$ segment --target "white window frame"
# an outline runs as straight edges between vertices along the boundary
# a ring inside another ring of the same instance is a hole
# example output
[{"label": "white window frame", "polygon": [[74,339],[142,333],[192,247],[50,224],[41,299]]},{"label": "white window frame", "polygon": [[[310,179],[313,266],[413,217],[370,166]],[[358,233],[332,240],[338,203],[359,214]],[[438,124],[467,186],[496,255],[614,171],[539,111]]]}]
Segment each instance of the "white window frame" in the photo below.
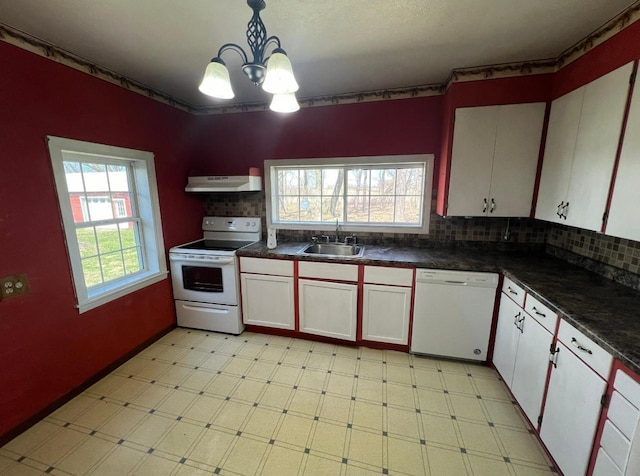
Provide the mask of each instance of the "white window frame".
[{"label": "white window frame", "polygon": [[[276,168],[286,166],[304,168],[342,166],[350,168],[359,165],[367,165],[380,166],[387,165],[391,168],[396,167],[401,164],[424,164],[423,184],[422,223],[417,225],[403,224],[352,224],[339,222],[341,231],[354,232],[372,232],[395,233],[428,234],[431,209],[431,202],[432,184],[434,176],[434,154],[414,154],[412,155],[375,156],[336,158],[291,159],[264,160],[267,227],[276,229],[293,230],[335,231],[337,225],[298,223],[286,223],[276,222],[272,219],[274,215],[273,203],[277,203],[276,191],[272,184],[276,184]],[[347,192],[343,188],[343,195]]]},{"label": "white window frame", "polygon": [[[47,136],[49,150],[65,235],[67,248],[77,301],[77,309],[82,313],[167,278],[167,270],[154,162],[154,155],[150,152],[51,136]],[[89,288],[85,286],[81,257],[63,163],[74,159],[64,157],[66,153],[85,156],[88,163],[92,157],[96,157],[96,164],[105,159],[132,166],[132,188],[131,193],[135,193],[137,198],[143,259],[146,267],[140,272]]]}]

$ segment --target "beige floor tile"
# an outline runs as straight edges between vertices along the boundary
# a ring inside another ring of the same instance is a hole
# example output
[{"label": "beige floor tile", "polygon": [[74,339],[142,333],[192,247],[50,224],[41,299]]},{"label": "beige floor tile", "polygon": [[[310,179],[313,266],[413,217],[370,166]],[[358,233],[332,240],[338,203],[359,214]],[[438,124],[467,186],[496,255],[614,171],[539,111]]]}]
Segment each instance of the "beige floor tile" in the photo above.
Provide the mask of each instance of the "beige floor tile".
[{"label": "beige floor tile", "polygon": [[490,400],[482,400],[482,401],[491,419],[491,421],[498,425],[503,425],[523,429],[527,429],[528,425],[520,413],[516,405],[515,405],[510,402],[506,402]]},{"label": "beige floor tile", "polygon": [[189,408],[184,412],[184,416],[187,418],[202,422],[210,422],[223,404],[225,400],[223,398],[204,395],[199,395],[194,400]]},{"label": "beige floor tile", "polygon": [[430,388],[439,390],[444,389],[443,383],[441,379],[441,372],[439,372],[435,369],[425,368],[414,368],[414,373],[416,384],[420,388]]},{"label": "beige floor tile", "polygon": [[230,355],[237,354],[237,352],[243,344],[243,341],[237,340],[230,338],[225,338],[225,340],[216,348],[216,352],[220,352],[225,353]]},{"label": "beige floor tile", "polygon": [[115,450],[118,445],[95,437],[89,437],[84,441],[72,452],[61,461],[56,463],[56,467],[73,474],[85,474],[100,460],[111,450]]},{"label": "beige floor tile", "polygon": [[175,420],[158,415],[152,415],[154,414],[148,416],[146,420],[141,423],[127,438],[128,441],[134,442],[149,448],[153,448],[156,443],[166,434],[175,422]]},{"label": "beige floor tile", "polygon": [[199,369],[193,371],[180,385],[184,388],[200,391],[205,389],[212,381],[216,376],[216,374],[209,371]]},{"label": "beige floor tile", "polygon": [[342,465],[341,463],[336,461],[310,454],[307,458],[304,469],[302,473],[305,476],[339,476],[341,471]]},{"label": "beige floor tile", "polygon": [[141,354],[137,354],[139,355],[133,357],[116,369],[114,373],[122,374],[126,376],[138,374],[143,368],[149,364],[149,359],[141,357]]},{"label": "beige floor tile", "polygon": [[244,475],[251,475],[255,474],[267,448],[267,444],[246,438],[240,437],[235,444],[231,452],[223,464],[223,469],[235,472]]},{"label": "beige floor tile", "polygon": [[260,405],[266,405],[273,408],[281,410],[286,408],[291,395],[294,391],[292,387],[271,383],[260,398]]},{"label": "beige floor tile", "polygon": [[506,476],[510,475],[509,469],[507,465],[504,461],[482,457],[474,455],[467,455],[469,461],[474,475]]},{"label": "beige floor tile", "polygon": [[250,412],[253,406],[245,403],[230,401],[226,401],[223,407],[219,411],[212,421],[212,424],[225,428],[233,430],[238,430],[243,424]]},{"label": "beige floor tile", "polygon": [[412,354],[411,357],[411,361],[414,367],[414,368],[427,369],[438,369],[438,360],[433,358]]},{"label": "beige floor tile", "polygon": [[290,348],[299,351],[307,352],[313,348],[313,341],[304,339],[292,339],[289,345]]},{"label": "beige floor tile", "polygon": [[461,374],[448,372],[442,372],[442,377],[444,381],[445,388],[450,392],[461,393],[471,395],[476,395],[476,390],[473,386],[471,377],[469,377],[465,374]]},{"label": "beige floor tile", "polygon": [[120,411],[116,414],[108,421],[100,427],[100,432],[119,439],[124,437],[146,417],[148,413],[128,407],[122,407]]},{"label": "beige floor tile", "polygon": [[129,402],[139,394],[143,392],[147,388],[151,385],[149,383],[131,378],[128,378],[125,382],[110,394],[109,398],[125,402]]},{"label": "beige floor tile", "polygon": [[16,461],[15,460],[8,457],[6,457],[0,454],[0,474],[9,474],[4,470],[7,468],[11,466],[13,466]]},{"label": "beige floor tile", "polygon": [[230,395],[233,399],[240,400],[251,403],[254,403],[258,401],[259,397],[264,390],[267,384],[246,379],[243,379],[235,389]]},{"label": "beige floor tile", "polygon": [[319,406],[321,394],[319,391],[307,390],[300,388],[295,391],[295,392],[288,409],[290,411],[300,413],[314,417],[319,414]]},{"label": "beige floor tile", "polygon": [[341,395],[348,396],[350,397],[353,393],[355,380],[352,376],[347,376],[333,373],[329,375],[329,380],[327,385],[326,390],[329,393]]},{"label": "beige floor tile", "polygon": [[389,364],[396,364],[406,366],[408,367],[411,363],[411,356],[407,353],[389,350],[384,351],[385,355],[385,361]]},{"label": "beige floor tile", "polygon": [[317,368],[326,370],[331,368],[331,363],[333,358],[331,354],[319,353],[315,352],[310,354],[308,359],[305,365],[308,368]]},{"label": "beige floor tile", "polygon": [[233,391],[235,387],[240,381],[237,376],[221,374],[216,376],[205,390],[206,392],[221,396],[228,396]]},{"label": "beige floor tile", "polygon": [[286,351],[286,349],[282,347],[277,347],[272,345],[268,345],[260,355],[259,358],[260,361],[281,362],[284,355]]},{"label": "beige floor tile", "polygon": [[381,474],[379,470],[374,470],[359,466],[364,463],[357,463],[351,464],[345,466],[345,474],[348,476],[372,476]]},{"label": "beige floor tile", "polygon": [[97,429],[109,420],[124,407],[121,405],[110,403],[105,400],[101,400],[81,415],[74,422],[76,425],[84,427],[88,429]]},{"label": "beige floor tile", "polygon": [[220,430],[208,429],[202,436],[187,457],[191,460],[217,467],[219,466],[225,454],[235,439],[235,434],[225,432]]},{"label": "beige floor tile", "polygon": [[270,379],[270,378],[276,369],[276,367],[281,367],[272,362],[264,362],[258,361],[248,370],[246,375],[251,378],[260,380],[265,382]]},{"label": "beige floor tile", "polygon": [[206,337],[193,346],[208,351],[217,350],[224,341],[224,337],[221,335],[214,335],[210,334],[209,336],[204,336]]},{"label": "beige floor tile", "polygon": [[271,450],[268,454],[263,468],[260,474],[266,476],[280,476],[297,475],[301,465],[303,457],[303,453],[285,448],[276,446],[272,446]]},{"label": "beige floor tile", "polygon": [[171,393],[157,406],[157,410],[176,416],[182,416],[187,408],[193,403],[197,396],[197,395],[189,391],[185,391],[178,388]]},{"label": "beige floor tile", "polygon": [[277,369],[271,378],[272,382],[289,385],[292,386],[298,381],[299,377],[303,371],[300,367],[294,367],[283,365],[279,365]]},{"label": "beige floor tile", "polygon": [[237,355],[240,356],[253,359],[259,355],[263,350],[265,344],[260,344],[248,342],[243,345],[237,352]]},{"label": "beige floor tile", "polygon": [[461,442],[459,442],[455,428],[454,423],[450,416],[441,416],[423,413],[420,414],[423,426],[423,433],[427,443],[433,442],[448,445],[455,447],[461,447]]},{"label": "beige floor tile", "polygon": [[[468,474],[463,458],[462,453],[458,450],[449,450],[433,447],[427,445],[428,465],[432,476],[463,476]],[[485,476],[492,476],[488,474]],[[482,476],[480,473],[478,476]]]},{"label": "beige floor tile", "polygon": [[487,422],[488,419],[483,410],[479,400],[474,396],[448,394],[453,408],[453,414],[459,418],[465,418],[482,422]]},{"label": "beige floor tile", "polygon": [[518,464],[511,464],[517,476],[557,476],[558,473],[553,471],[548,467],[532,467],[524,465]]},{"label": "beige floor tile", "polygon": [[498,379],[498,374],[495,370],[490,367],[484,365],[478,364],[472,364],[468,363],[466,367],[467,369],[467,373],[469,373],[474,377],[482,377],[487,378]]},{"label": "beige floor tile", "polygon": [[192,349],[179,358],[178,362],[183,365],[193,367],[199,366],[211,354],[203,350]]},{"label": "beige floor tile", "polygon": [[283,336],[271,336],[269,343],[270,346],[276,346],[284,348],[290,346],[291,342],[295,340],[291,338]]},{"label": "beige floor tile", "polygon": [[369,403],[364,401],[356,400],[354,406],[353,425],[368,428],[373,430],[382,431],[383,427],[383,411],[384,407],[380,404]]},{"label": "beige floor tile", "polygon": [[525,431],[520,431],[503,428],[496,428],[497,433],[501,441],[505,448],[508,457],[512,459],[526,462],[539,464],[548,466],[550,463],[539,446],[535,436]]},{"label": "beige floor tile", "polygon": [[337,345],[335,351],[336,355],[339,356],[351,358],[356,359],[359,354],[359,348],[351,346]]},{"label": "beige floor tile", "polygon": [[171,362],[176,361],[188,351],[183,347],[170,345],[162,343],[154,343],[139,354],[150,359],[153,358],[160,359]]},{"label": "beige floor tile", "polygon": [[324,422],[318,422],[312,440],[310,447],[314,454],[316,451],[338,457],[342,457],[345,453],[345,442],[347,431],[347,426]]},{"label": "beige floor tile", "polygon": [[331,368],[333,373],[337,373],[346,374],[351,376],[356,374],[356,369],[358,361],[354,358],[349,358],[337,356],[335,356]]},{"label": "beige floor tile", "polygon": [[402,385],[394,383],[386,383],[386,402],[390,405],[395,405],[415,409],[417,406],[414,399],[413,390],[410,385]]},{"label": "beige floor tile", "polygon": [[[152,361],[141,370],[135,374],[137,378],[148,380],[157,380],[158,377],[168,370],[171,364],[164,362]],[[92,389],[89,389],[88,392],[93,393]]]},{"label": "beige floor tile", "polygon": [[387,431],[391,434],[399,435],[412,438],[419,439],[420,436],[418,428],[419,421],[419,415],[415,410],[413,411],[387,407]]},{"label": "beige floor tile", "polygon": [[57,410],[53,412],[50,416],[61,420],[65,422],[72,422],[80,415],[98,402],[96,398],[89,396],[85,394],[81,394],[76,397]]},{"label": "beige floor tile", "polygon": [[361,359],[379,362],[381,363],[384,359],[384,351],[376,349],[372,349],[364,347],[360,347],[360,353]]},{"label": "beige floor tile", "polygon": [[208,356],[198,367],[214,371],[221,371],[229,361],[232,357],[229,355],[216,352]]},{"label": "beige floor tile", "polygon": [[5,468],[6,473],[1,473],[13,476],[41,476],[45,474],[43,471],[33,468],[22,463],[14,462]]},{"label": "beige floor tile", "polygon": [[501,452],[491,428],[488,424],[474,423],[459,420],[457,423],[460,430],[463,442],[462,443],[462,447],[473,451],[486,453],[500,457],[502,457],[502,452]]},{"label": "beige floor tile", "polygon": [[247,372],[254,362],[253,359],[244,358],[239,356],[236,356],[231,359],[223,369],[223,373],[228,374],[240,376],[246,375]]},{"label": "beige floor tile", "polygon": [[167,453],[182,457],[187,453],[193,443],[200,437],[202,433],[206,431],[203,427],[180,421],[179,421],[164,437],[157,446],[158,449]]},{"label": "beige floor tile", "polygon": [[272,439],[279,421],[284,418],[282,412],[258,407],[253,412],[245,424],[243,431],[245,433],[261,437],[268,439]]},{"label": "beige floor tile", "polygon": [[[135,476],[159,476],[170,475],[176,468],[179,464],[173,461],[160,457],[152,455],[145,455],[141,462],[135,467],[134,472]],[[189,473],[193,475],[193,472]]]},{"label": "beige floor tile", "polygon": [[371,433],[355,429],[351,429],[348,452],[348,459],[376,466],[382,467],[383,459],[383,438],[381,434],[375,433]]},{"label": "beige floor tile", "polygon": [[289,365],[302,367],[305,363],[307,358],[309,355],[308,351],[303,351],[299,350],[289,349],[284,356],[281,361],[282,362]]},{"label": "beige floor tile", "polygon": [[433,413],[437,413],[449,416],[451,415],[451,410],[447,401],[447,395],[442,390],[428,389],[422,389],[418,388],[416,391],[418,398],[418,408],[425,412]]},{"label": "beige floor tile", "polygon": [[391,474],[395,471],[401,471],[408,474],[415,475],[429,474],[428,464],[426,467],[423,458],[422,448],[420,443],[414,443],[389,437],[388,440],[388,467]]},{"label": "beige floor tile", "polygon": [[314,352],[319,352],[323,353],[332,354],[336,353],[337,348],[338,346],[333,344],[321,342],[313,342],[313,344],[312,348]]},{"label": "beige floor tile", "polygon": [[174,390],[162,384],[156,384],[150,386],[131,401],[133,403],[149,409],[153,409]]},{"label": "beige floor tile", "polygon": [[326,380],[329,375],[326,370],[307,369],[303,371],[302,376],[299,381],[298,386],[301,387],[314,390],[323,390]]},{"label": "beige floor tile", "polygon": [[60,430],[60,426],[45,421],[41,421],[6,444],[6,445],[2,448],[13,452],[20,456],[24,456],[28,454],[45,441],[52,437],[56,432]]},{"label": "beige floor tile", "polygon": [[320,413],[320,418],[323,420],[328,420],[345,424],[348,422],[352,400],[348,398],[330,395],[325,395],[322,401]]},{"label": "beige floor tile", "polygon": [[365,378],[357,378],[355,394],[357,400],[362,399],[375,403],[383,403],[383,385],[381,380],[373,380]]},{"label": "beige floor tile", "polygon": [[361,360],[357,371],[358,377],[364,377],[374,379],[382,380],[383,376],[383,365],[380,360],[380,362],[365,361]]},{"label": "beige floor tile", "polygon": [[405,385],[412,385],[412,377],[411,370],[408,365],[404,366],[389,364],[389,362],[386,366],[386,379],[388,382],[399,383]]},{"label": "beige floor tile", "polygon": [[119,445],[95,470],[92,474],[98,476],[103,475],[108,476],[129,474],[138,463],[145,457],[146,453],[134,450],[130,448]]},{"label": "beige floor tile", "polygon": [[278,431],[275,438],[276,441],[288,443],[300,447],[307,447],[311,428],[313,423],[312,419],[286,414]]},{"label": "beige floor tile", "polygon": [[120,375],[110,374],[99,381],[90,387],[87,391],[89,393],[101,396],[108,396],[128,380],[128,378]]},{"label": "beige floor tile", "polygon": [[189,367],[185,367],[178,365],[172,365],[161,375],[156,379],[160,382],[172,385],[178,385],[190,375],[194,370]]},{"label": "beige floor tile", "polygon": [[467,374],[466,364],[461,362],[444,360],[438,360],[438,367],[443,371]]},{"label": "beige floor tile", "polygon": [[473,379],[474,384],[482,398],[500,399],[499,400],[511,401],[511,397],[508,392],[504,383],[496,379],[478,377]]}]

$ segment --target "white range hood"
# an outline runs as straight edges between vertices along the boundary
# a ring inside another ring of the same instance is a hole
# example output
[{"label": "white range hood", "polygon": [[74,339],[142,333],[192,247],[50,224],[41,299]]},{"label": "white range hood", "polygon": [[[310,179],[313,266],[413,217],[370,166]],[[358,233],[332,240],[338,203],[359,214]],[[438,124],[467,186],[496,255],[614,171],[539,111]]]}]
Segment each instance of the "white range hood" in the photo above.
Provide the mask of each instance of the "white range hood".
[{"label": "white range hood", "polygon": [[[190,192],[234,192],[257,191],[262,190],[262,179],[259,174],[259,170],[252,168],[249,175],[243,176],[203,176],[189,177],[187,186],[185,187],[185,191]],[[254,173],[258,170],[258,174]]]}]

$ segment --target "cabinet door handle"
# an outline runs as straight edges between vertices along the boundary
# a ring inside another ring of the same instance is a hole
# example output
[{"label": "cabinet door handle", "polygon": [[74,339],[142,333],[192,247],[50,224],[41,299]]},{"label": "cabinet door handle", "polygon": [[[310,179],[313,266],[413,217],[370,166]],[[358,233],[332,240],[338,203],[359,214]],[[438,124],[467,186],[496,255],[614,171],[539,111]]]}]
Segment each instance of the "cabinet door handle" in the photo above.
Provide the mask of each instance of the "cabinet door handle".
[{"label": "cabinet door handle", "polygon": [[486,213],[487,209],[487,204],[488,206],[487,200],[485,197],[483,200],[483,208],[482,212],[485,213]]},{"label": "cabinet door handle", "polygon": [[518,312],[514,317],[514,325],[518,328],[519,328],[518,325],[518,318],[520,317],[521,313],[522,312]]},{"label": "cabinet door handle", "polygon": [[518,321],[518,323],[521,325],[517,326],[521,333],[522,335],[524,332],[524,326],[525,316],[522,316]]},{"label": "cabinet door handle", "polygon": [[491,200],[490,213],[493,213],[495,209],[495,200],[492,198]]},{"label": "cabinet door handle", "polygon": [[590,355],[594,353],[591,350],[584,347],[580,344],[578,342],[576,338],[574,337],[572,337],[571,342],[571,344],[579,350],[586,353],[590,354]]},{"label": "cabinet door handle", "polygon": [[562,218],[567,219],[569,207],[569,202],[567,202],[562,209],[561,216],[562,214]]},{"label": "cabinet door handle", "polygon": [[514,291],[509,285],[507,289],[509,293],[513,294],[518,295],[518,292]]},{"label": "cabinet door handle", "polygon": [[546,317],[546,314],[538,311],[535,306],[532,309],[536,315],[543,317]]},{"label": "cabinet door handle", "polygon": [[556,213],[559,218],[562,218],[561,208],[564,206],[564,201],[561,201],[559,205],[558,203],[557,210],[557,212]]},{"label": "cabinet door handle", "polygon": [[549,359],[552,364],[556,369],[557,367],[558,356],[560,349],[559,347],[553,349],[553,343],[552,346],[550,353]]}]

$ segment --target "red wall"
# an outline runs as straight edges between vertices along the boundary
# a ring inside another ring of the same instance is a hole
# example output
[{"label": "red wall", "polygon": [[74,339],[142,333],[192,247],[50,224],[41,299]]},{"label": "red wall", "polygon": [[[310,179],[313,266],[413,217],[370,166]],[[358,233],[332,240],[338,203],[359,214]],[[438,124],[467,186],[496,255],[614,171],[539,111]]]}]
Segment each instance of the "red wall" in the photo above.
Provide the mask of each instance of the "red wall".
[{"label": "red wall", "polygon": [[202,199],[188,196],[184,193],[192,139],[187,133],[193,117],[177,110],[7,44],[0,41],[0,64],[4,65],[0,79],[0,204],[0,276],[26,272],[32,289],[29,295],[0,302],[0,437],[146,340],[175,324],[171,287],[168,279],[83,314],[77,312],[55,189],[45,136],[52,135],[150,151],[154,152],[165,243],[166,248],[200,236],[200,222],[204,207]]}]

